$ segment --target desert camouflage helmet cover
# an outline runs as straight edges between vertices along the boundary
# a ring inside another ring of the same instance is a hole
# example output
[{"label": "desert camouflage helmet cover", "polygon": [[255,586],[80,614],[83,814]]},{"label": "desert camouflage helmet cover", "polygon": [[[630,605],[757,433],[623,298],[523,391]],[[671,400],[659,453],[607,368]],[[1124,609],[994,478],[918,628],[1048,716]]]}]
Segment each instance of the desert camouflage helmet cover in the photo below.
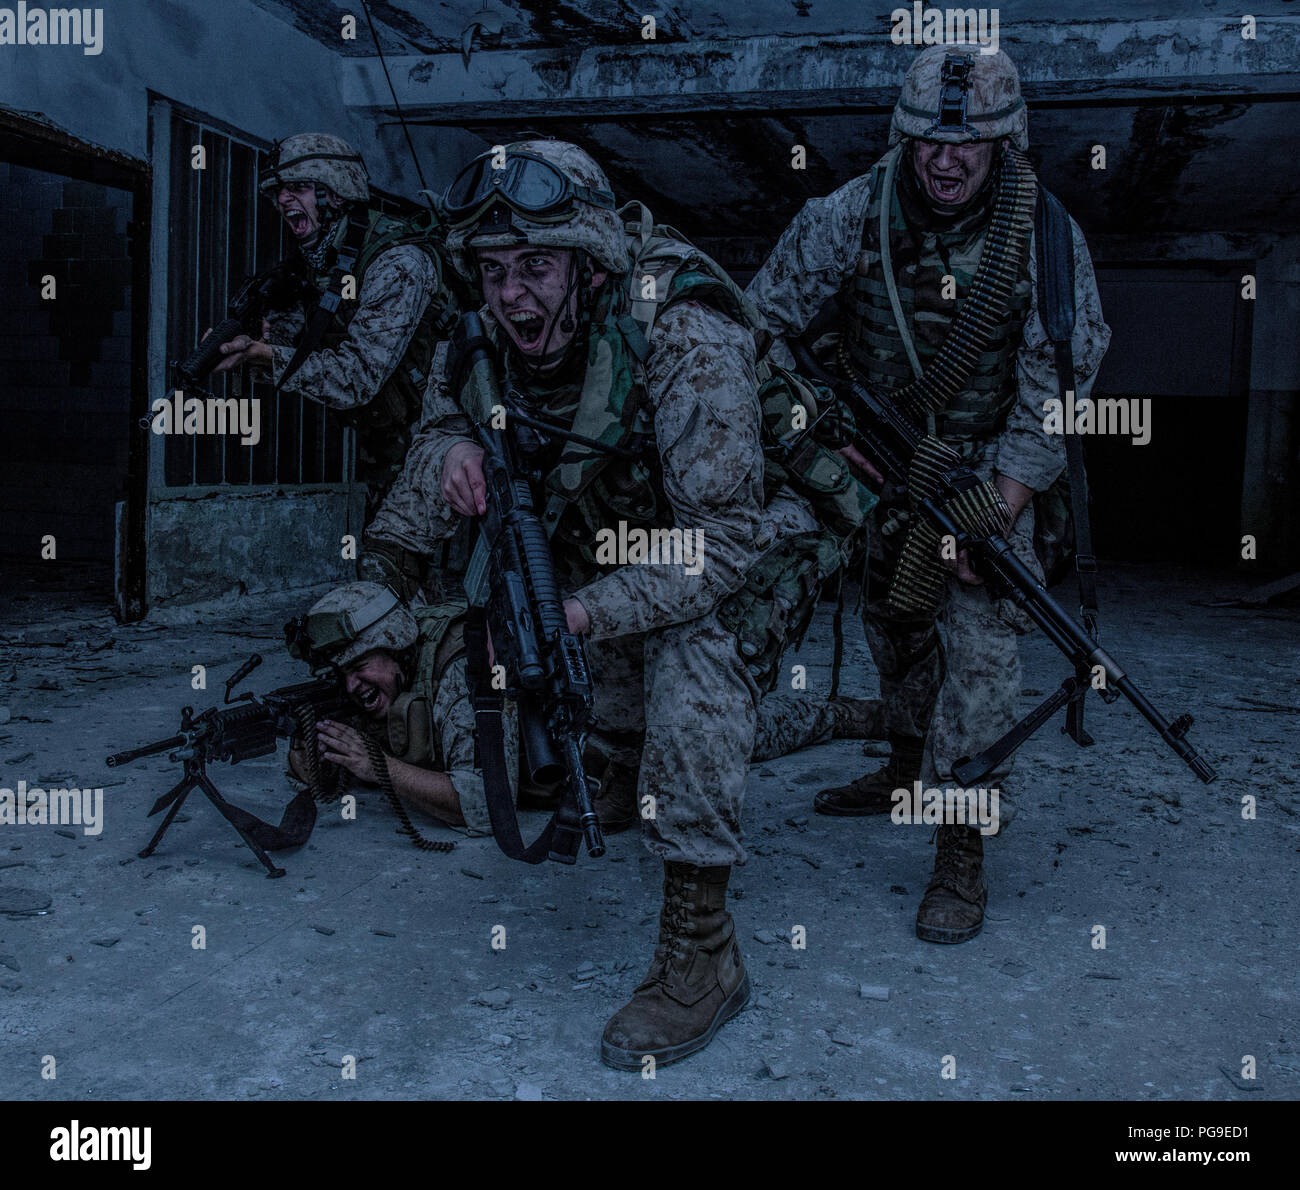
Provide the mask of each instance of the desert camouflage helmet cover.
[{"label": "desert camouflage helmet cover", "polygon": [[938,142],[962,143],[976,139],[970,132],[959,128],[942,128],[935,126],[939,115],[944,61],[951,54],[959,54],[971,62],[966,104],[966,123],[975,129],[980,140],[998,140],[1006,136],[1022,151],[1028,148],[1027,113],[1021,93],[1018,72],[1010,58],[1000,50],[991,55],[982,53],[973,45],[940,45],[929,46],[917,56],[906,74],[891,122],[889,140],[891,147],[906,137]]},{"label": "desert camouflage helmet cover", "polygon": [[[478,282],[477,270],[466,249],[530,246],[582,249],[608,271],[617,274],[628,271],[630,263],[623,223],[617,212],[577,200],[571,217],[563,222],[531,222],[512,209],[510,230],[479,230],[483,215],[477,215],[468,225],[453,228],[447,236],[447,246],[457,271],[472,283]],[[612,194],[613,190],[604,172],[591,156],[575,144],[560,141],[530,140],[507,144],[505,153],[526,152],[546,160],[577,185]]]},{"label": "desert camouflage helmet cover", "polygon": [[328,660],[339,666],[345,666],[374,649],[403,650],[415,644],[418,637],[418,626],[411,612],[387,587],[371,582],[354,582],[335,588],[314,604],[307,614],[306,628],[314,649],[320,649]]},{"label": "desert camouflage helmet cover", "polygon": [[363,159],[345,140],[327,133],[299,133],[287,137],[276,143],[270,154],[267,167],[262,173],[258,188],[263,194],[272,193],[286,181],[309,181],[327,187],[345,201],[367,202],[370,196],[368,175]]}]

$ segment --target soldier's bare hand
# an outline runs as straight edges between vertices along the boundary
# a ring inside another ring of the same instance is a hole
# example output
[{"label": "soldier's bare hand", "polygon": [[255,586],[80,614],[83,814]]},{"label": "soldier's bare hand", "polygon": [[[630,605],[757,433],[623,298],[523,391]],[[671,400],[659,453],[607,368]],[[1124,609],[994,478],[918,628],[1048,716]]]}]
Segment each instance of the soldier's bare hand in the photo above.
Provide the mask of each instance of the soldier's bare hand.
[{"label": "soldier's bare hand", "polygon": [[483,449],[475,443],[466,441],[458,443],[447,452],[444,462],[440,487],[443,497],[457,513],[468,516],[483,515],[486,511],[486,484],[482,467]]},{"label": "soldier's bare hand", "polygon": [[221,352],[225,358],[212,370],[219,373],[229,371],[245,363],[263,362],[270,364],[272,357],[270,347],[260,340],[256,340],[247,335],[238,335],[233,339],[221,345]]},{"label": "soldier's bare hand", "polygon": [[317,723],[318,746],[323,758],[345,768],[360,780],[378,784],[378,777],[360,733],[350,726],[328,720],[323,720]]},{"label": "soldier's bare hand", "polygon": [[850,463],[864,472],[876,485],[883,485],[885,476],[854,446],[850,444],[840,448],[837,452]]},{"label": "soldier's bare hand", "polygon": [[968,550],[962,549],[955,559],[945,559],[945,565],[954,572],[959,581],[964,584],[974,586],[983,585],[984,580],[972,569]]}]

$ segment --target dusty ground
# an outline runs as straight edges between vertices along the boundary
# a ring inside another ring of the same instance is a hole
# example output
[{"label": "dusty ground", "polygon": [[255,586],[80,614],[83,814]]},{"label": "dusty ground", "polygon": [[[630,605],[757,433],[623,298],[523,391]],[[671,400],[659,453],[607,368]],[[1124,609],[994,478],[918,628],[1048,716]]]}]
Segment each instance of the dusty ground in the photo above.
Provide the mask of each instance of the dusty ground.
[{"label": "dusty ground", "polygon": [[[43,915],[0,914],[0,1098],[955,1098],[1300,1099],[1300,1042],[1296,996],[1300,612],[1211,609],[1194,605],[1229,579],[1110,567],[1103,586],[1104,642],[1165,712],[1193,711],[1195,740],[1222,777],[1201,787],[1126,704],[1089,703],[1097,748],[1080,751],[1049,726],[1022,751],[1015,779],[1023,811],[1004,837],[990,843],[991,901],[983,935],[957,948],[918,942],[912,922],[930,863],[929,828],[812,815],[814,790],[869,765],[856,743],[834,743],[754,768],[746,808],[752,861],[736,875],[734,912],[756,995],[707,1051],[648,1080],[604,1069],[597,1048],[603,1020],[628,997],[649,959],[659,871],[632,835],[615,836],[603,861],[528,869],[505,860],[490,840],[460,841],[452,854],[420,854],[398,836],[382,797],[366,795],[355,823],[326,812],[307,847],[281,856],[288,877],[268,881],[226,823],[196,797],[151,860],[134,858],[153,830],[144,812],[174,779],[165,758],[108,770],[105,754],[172,733],[181,704],[208,705],[233,667],[255,648],[268,658],[249,685],[262,690],[301,677],[278,644],[282,620],[308,600],[237,599],[121,627],[107,614],[46,596],[11,599],[0,610],[0,785],[103,785],[104,833],[34,825],[0,827],[0,910],[50,901]],[[284,799],[278,757],[213,771],[232,799],[276,817]],[[1064,676],[1051,646],[1036,638],[1026,643],[1026,691],[1047,692]],[[830,626],[823,614],[803,652],[814,689],[828,682]],[[851,631],[847,693],[875,693],[860,631]],[[190,667],[209,666],[209,692],[190,690]],[[789,945],[793,925],[806,927],[806,950]],[[506,949],[490,948],[493,926],[506,926]],[[1106,926],[1107,949],[1092,949],[1092,927]],[[1245,794],[1257,798],[1257,819],[1241,818]],[[192,948],[193,926],[206,928],[206,950]],[[41,1078],[45,1055],[55,1057],[55,1079]],[[342,1078],[346,1054],[356,1059],[355,1079]]]}]

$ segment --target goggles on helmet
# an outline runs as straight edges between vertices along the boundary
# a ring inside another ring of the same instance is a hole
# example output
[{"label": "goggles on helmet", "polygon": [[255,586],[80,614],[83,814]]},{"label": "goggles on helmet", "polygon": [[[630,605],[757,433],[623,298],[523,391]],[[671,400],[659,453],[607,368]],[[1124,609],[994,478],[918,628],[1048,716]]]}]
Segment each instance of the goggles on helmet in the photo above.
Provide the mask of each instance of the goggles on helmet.
[{"label": "goggles on helmet", "polygon": [[292,657],[314,664],[325,662],[331,656],[339,653],[365,630],[387,615],[399,602],[397,595],[386,586],[381,593],[354,611],[329,611],[312,613],[297,617],[285,624],[286,647]]},{"label": "goggles on helmet", "polygon": [[452,225],[466,225],[493,204],[503,203],[530,222],[563,222],[571,216],[575,204],[580,202],[611,210],[615,205],[613,193],[596,190],[575,183],[549,161],[528,152],[507,153],[503,167],[493,167],[500,155],[490,150],[472,161],[449,186],[444,199],[446,215]]}]

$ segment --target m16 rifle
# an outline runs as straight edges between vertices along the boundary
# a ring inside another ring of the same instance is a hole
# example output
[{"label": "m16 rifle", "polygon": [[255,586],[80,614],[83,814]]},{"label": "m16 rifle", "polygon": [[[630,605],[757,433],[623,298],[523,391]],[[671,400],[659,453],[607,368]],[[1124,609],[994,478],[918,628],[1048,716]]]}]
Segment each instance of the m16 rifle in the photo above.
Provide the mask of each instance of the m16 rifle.
[{"label": "m16 rifle", "polygon": [[249,691],[233,698],[232,689],[262,662],[256,652],[225,682],[225,705],[211,707],[196,716],[188,705],[182,709],[179,733],[165,739],[106,757],[108,767],[120,766],[146,756],[168,752],[170,760],[184,762],[183,778],[153,804],[149,817],[169,809],[158,830],[139,856],[144,859],[152,854],[191,792],[197,787],[230,823],[268,871],[268,877],[282,877],[286,871],[273,865],[266,852],[301,845],[310,836],[316,817],[314,790],[307,788],[289,803],[277,827],[226,801],[208,775],[206,765],[216,762],[233,764],[275,752],[278,738],[290,738],[317,719],[339,713],[348,704],[341,680],[323,678],[284,687],[259,696]]},{"label": "m16 rifle", "polygon": [[[475,432],[482,447],[487,511],[480,519],[481,546],[475,557],[485,558],[489,592],[485,605],[476,605],[473,577],[466,575],[471,605],[465,628],[467,663],[489,814],[497,844],[509,857],[533,864],[545,859],[573,865],[580,840],[594,859],[604,854],[605,848],[582,758],[593,701],[591,678],[581,638],[569,631],[545,529],[533,503],[531,471],[521,464],[513,423],[525,419],[508,415],[505,426],[497,427],[495,411],[504,408],[496,373],[495,350],[476,312],[462,316],[452,337],[453,393],[472,383]],[[501,691],[488,676],[488,630],[498,666],[504,670],[504,693],[516,701],[524,754],[532,781],[542,787],[564,781],[558,808],[537,840],[524,847],[504,764]],[[547,431],[575,437],[547,426]]]},{"label": "m16 rifle", "polygon": [[1009,732],[974,757],[961,757],[953,767],[953,778],[963,786],[977,785],[1062,707],[1067,708],[1063,731],[1082,747],[1095,743],[1083,726],[1083,699],[1092,688],[1109,704],[1123,694],[1203,783],[1215,781],[1217,774],[1186,739],[1193,717],[1184,713],[1170,723],[1083,625],[1065,610],[1015,554],[1005,537],[1010,511],[992,484],[983,482],[942,439],[924,433],[883,396],[860,384],[846,365],[847,380],[823,369],[805,343],[794,339],[789,343],[801,372],[829,387],[837,398],[804,431],[811,434],[824,419],[878,467],[887,480],[906,492],[914,518],[891,583],[888,599],[891,606],[914,614],[937,609],[948,574],[940,559],[945,537],[950,550],[969,550],[975,567],[997,594],[1009,597],[1068,659],[1075,673]]}]

